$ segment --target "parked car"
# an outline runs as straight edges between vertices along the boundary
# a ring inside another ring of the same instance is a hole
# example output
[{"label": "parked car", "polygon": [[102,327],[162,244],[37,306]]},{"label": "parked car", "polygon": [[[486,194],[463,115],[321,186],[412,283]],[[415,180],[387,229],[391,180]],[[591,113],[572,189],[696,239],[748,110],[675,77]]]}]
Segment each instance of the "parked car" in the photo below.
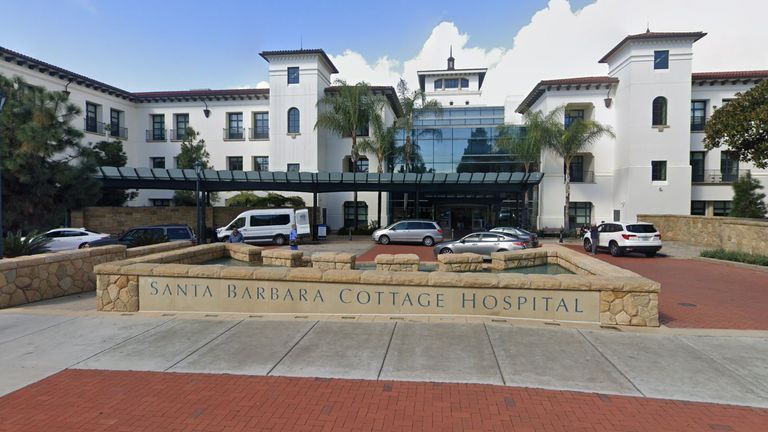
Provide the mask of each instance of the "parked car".
[{"label": "parked car", "polygon": [[539,245],[538,238],[537,234],[528,231],[518,227],[496,227],[490,230],[492,232],[501,232],[514,235],[527,242],[526,247],[531,248],[538,247]]},{"label": "parked car", "polygon": [[443,230],[437,222],[428,220],[404,220],[392,224],[384,228],[376,230],[372,234],[372,240],[386,246],[392,242],[404,242],[421,243],[426,246],[432,246],[436,243],[443,241]]},{"label": "parked car", "polygon": [[491,253],[525,249],[526,247],[526,241],[514,235],[500,232],[476,232],[468,235],[458,240],[450,241],[437,244],[434,248],[435,257],[440,254],[463,253],[474,253],[482,255],[486,258],[490,258]]},{"label": "parked car", "polygon": [[100,239],[88,243],[86,247],[94,247],[121,244],[130,248],[136,246],[138,241],[142,238],[154,236],[164,236],[169,241],[192,241],[196,243],[197,239],[192,230],[188,225],[182,224],[169,224],[167,225],[160,225],[136,227],[130,229],[120,236]]},{"label": "parked car", "polygon": [[[661,235],[655,227],[649,223],[639,222],[633,223],[611,222],[598,225],[599,237],[598,249],[608,250],[612,256],[620,256],[628,252],[636,252],[643,253],[648,257],[653,257],[662,247]],[[592,243],[591,236],[589,232],[584,235],[583,242],[585,250],[591,251]]]},{"label": "parked car", "polygon": [[43,235],[51,240],[47,245],[48,250],[52,252],[73,249],[84,248],[88,243],[96,240],[110,237],[109,234],[98,233],[81,228],[59,228],[48,231]]},{"label": "parked car", "polygon": [[297,224],[297,232],[300,237],[310,237],[309,209],[276,208],[270,209],[249,210],[242,213],[226,226],[216,230],[217,238],[222,241],[227,241],[232,231],[236,226],[243,235],[244,241],[249,243],[262,242],[271,242],[277,245],[283,245],[287,243],[293,223]]}]

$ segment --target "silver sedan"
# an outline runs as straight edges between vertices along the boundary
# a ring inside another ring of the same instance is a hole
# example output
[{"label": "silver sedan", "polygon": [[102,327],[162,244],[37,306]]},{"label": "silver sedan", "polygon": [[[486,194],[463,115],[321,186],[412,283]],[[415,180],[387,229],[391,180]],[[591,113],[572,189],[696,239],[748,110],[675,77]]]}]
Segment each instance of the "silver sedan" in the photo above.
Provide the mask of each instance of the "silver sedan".
[{"label": "silver sedan", "polygon": [[475,253],[490,259],[490,253],[524,249],[526,248],[526,241],[516,236],[498,232],[479,232],[470,234],[458,240],[450,241],[437,244],[434,249],[435,256],[440,254],[461,253]]}]

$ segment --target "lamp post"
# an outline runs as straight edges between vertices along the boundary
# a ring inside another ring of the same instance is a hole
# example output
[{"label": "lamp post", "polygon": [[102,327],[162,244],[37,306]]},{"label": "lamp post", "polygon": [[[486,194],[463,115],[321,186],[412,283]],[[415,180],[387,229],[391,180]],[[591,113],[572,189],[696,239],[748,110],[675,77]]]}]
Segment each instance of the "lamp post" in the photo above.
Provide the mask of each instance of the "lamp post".
[{"label": "lamp post", "polygon": [[198,244],[203,244],[205,237],[204,228],[202,220],[202,211],[200,193],[200,186],[201,174],[203,166],[200,161],[196,161],[193,166],[196,174],[196,191],[195,198],[196,196],[197,216],[197,232]]},{"label": "lamp post", "polygon": [[[2,215],[2,134],[0,134],[0,259],[3,259],[4,255],[4,237]],[[0,88],[0,113],[1,113],[5,104],[6,100],[6,96],[2,88]]]}]

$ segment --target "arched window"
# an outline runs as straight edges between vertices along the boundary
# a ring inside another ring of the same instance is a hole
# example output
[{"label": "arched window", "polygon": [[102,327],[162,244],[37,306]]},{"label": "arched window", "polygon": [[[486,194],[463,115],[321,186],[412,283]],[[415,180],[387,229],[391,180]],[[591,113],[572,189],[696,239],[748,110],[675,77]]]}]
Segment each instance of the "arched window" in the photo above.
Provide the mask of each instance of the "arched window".
[{"label": "arched window", "polygon": [[300,113],[298,109],[293,107],[288,110],[288,124],[287,133],[300,133]]},{"label": "arched window", "polygon": [[653,100],[652,111],[652,126],[667,126],[667,98],[659,96]]},{"label": "arched window", "polygon": [[467,88],[469,87],[469,83],[468,79],[464,78],[461,78],[460,83],[460,87],[463,88]]},{"label": "arched window", "polygon": [[442,88],[443,86],[443,81],[442,79],[438,79],[434,81],[434,89],[437,90]]}]

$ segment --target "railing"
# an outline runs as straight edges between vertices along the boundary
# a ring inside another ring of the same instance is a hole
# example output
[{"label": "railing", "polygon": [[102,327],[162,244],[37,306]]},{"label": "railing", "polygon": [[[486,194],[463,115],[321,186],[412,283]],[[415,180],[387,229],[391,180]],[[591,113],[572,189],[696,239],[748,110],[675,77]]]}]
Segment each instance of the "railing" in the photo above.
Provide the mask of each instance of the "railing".
[{"label": "railing", "polygon": [[151,129],[146,131],[146,142],[159,141],[166,141],[166,129]]},{"label": "railing", "polygon": [[732,183],[746,176],[751,170],[739,170],[728,172],[723,172],[720,170],[706,170],[702,173],[692,173],[692,183],[709,184],[725,184]]},{"label": "railing", "polygon": [[706,122],[705,120],[696,120],[691,123],[691,131],[695,132],[699,132],[704,131],[705,126]]},{"label": "railing", "polygon": [[264,130],[265,129],[261,129],[249,128],[249,139],[255,140],[268,139],[269,137],[269,133],[268,129]]},{"label": "railing", "polygon": [[171,129],[170,132],[171,141],[183,141],[186,137],[186,129],[184,130],[175,130]]},{"label": "railing", "polygon": [[223,135],[225,140],[244,140],[244,129],[235,127],[223,128]]},{"label": "railing", "polygon": [[570,183],[594,183],[594,171],[583,171],[581,172],[570,172]]},{"label": "railing", "polygon": [[112,124],[114,125],[110,125],[109,132],[110,137],[126,139],[128,138],[128,132],[127,128],[121,127],[118,126],[120,125],[116,125]]},{"label": "railing", "polygon": [[87,116],[84,120],[84,130],[87,132],[99,134],[104,134],[105,128],[104,129],[105,124],[102,122],[95,121],[97,120],[93,118],[87,118]]}]

